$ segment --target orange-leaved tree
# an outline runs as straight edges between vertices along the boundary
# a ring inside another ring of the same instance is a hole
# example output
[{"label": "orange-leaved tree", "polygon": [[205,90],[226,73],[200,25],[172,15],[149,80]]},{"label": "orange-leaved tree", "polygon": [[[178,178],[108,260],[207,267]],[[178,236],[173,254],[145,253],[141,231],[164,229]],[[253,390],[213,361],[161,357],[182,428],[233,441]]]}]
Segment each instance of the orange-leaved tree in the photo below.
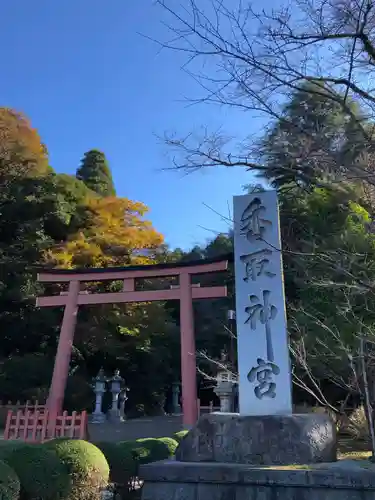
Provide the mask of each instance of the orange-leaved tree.
[{"label": "orange-leaved tree", "polygon": [[4,107],[0,107],[0,177],[19,177],[43,175],[51,171],[48,162],[48,157],[46,147],[42,143],[37,130],[32,127],[29,121],[23,114],[9,108]]},{"label": "orange-leaved tree", "polygon": [[[105,267],[109,266],[153,263],[154,252],[158,250],[163,243],[163,236],[153,228],[151,223],[143,218],[149,210],[143,203],[132,201],[126,198],[108,197],[103,198],[94,195],[87,198],[84,206],[85,214],[85,225],[66,241],[46,252],[46,261],[56,266],[68,268],[81,267]],[[138,252],[144,249],[148,249],[147,256]]]}]

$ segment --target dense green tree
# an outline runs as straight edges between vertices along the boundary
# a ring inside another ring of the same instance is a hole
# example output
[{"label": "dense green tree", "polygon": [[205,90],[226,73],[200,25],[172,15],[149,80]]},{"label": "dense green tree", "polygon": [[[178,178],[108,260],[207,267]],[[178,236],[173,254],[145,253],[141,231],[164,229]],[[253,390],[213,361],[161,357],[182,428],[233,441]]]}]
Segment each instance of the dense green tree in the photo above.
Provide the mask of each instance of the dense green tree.
[{"label": "dense green tree", "polygon": [[76,175],[77,178],[85,183],[88,188],[101,196],[115,196],[116,194],[111,172],[106,158],[103,152],[94,149],[85,153],[80,166],[77,170]]},{"label": "dense green tree", "polygon": [[356,161],[361,161],[360,155],[367,142],[357,122],[364,122],[365,118],[360,112],[358,105],[348,102],[348,106],[353,116],[346,112],[340,104],[328,98],[328,92],[309,83],[294,93],[290,101],[285,104],[281,118],[275,122],[272,128],[261,141],[260,146],[261,163],[265,165],[266,169],[260,173],[259,177],[268,179],[274,187],[281,189],[299,186],[305,188],[332,181],[343,180],[348,177],[353,178],[355,174],[354,167]]},{"label": "dense green tree", "polygon": [[[304,382],[316,393],[319,384],[313,387],[311,379],[331,381],[337,389],[333,391],[331,403],[349,395],[358,396],[361,386],[362,369],[360,365],[360,339],[365,338],[369,346],[368,359],[371,366],[374,358],[373,348],[375,339],[375,287],[375,237],[371,229],[371,216],[362,203],[360,190],[339,188],[341,189],[316,188],[309,193],[294,193],[293,197],[281,198],[281,224],[283,236],[284,266],[289,332],[292,338],[294,359],[297,372]],[[373,367],[369,367],[368,377],[373,388]]]},{"label": "dense green tree", "polygon": [[35,352],[46,349],[50,343],[55,344],[55,338],[49,337],[56,334],[56,328],[53,324],[54,311],[39,311],[35,309],[35,297],[41,290],[36,281],[36,267],[43,264],[45,251],[53,247],[56,227],[68,227],[69,212],[65,210],[68,206],[62,203],[56,192],[55,174],[49,174],[43,177],[33,178],[28,177],[20,178],[15,182],[13,178],[7,183],[7,189],[2,190],[0,196],[0,326],[3,333],[0,351],[3,354]]}]

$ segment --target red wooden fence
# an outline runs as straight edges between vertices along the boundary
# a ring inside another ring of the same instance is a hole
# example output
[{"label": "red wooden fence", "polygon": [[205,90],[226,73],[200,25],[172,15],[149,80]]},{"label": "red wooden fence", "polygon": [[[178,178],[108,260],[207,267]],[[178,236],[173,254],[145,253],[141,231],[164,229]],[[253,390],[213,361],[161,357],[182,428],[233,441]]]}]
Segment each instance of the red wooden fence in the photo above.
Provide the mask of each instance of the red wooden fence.
[{"label": "red wooden fence", "polygon": [[6,425],[4,433],[4,440],[21,440],[26,442],[41,443],[59,437],[66,437],[80,439],[86,439],[87,435],[87,411],[81,413],[73,412],[71,416],[65,411],[63,414],[56,417],[50,418],[47,410],[43,408],[43,411],[26,411],[20,410],[14,413],[11,409],[8,413]]}]

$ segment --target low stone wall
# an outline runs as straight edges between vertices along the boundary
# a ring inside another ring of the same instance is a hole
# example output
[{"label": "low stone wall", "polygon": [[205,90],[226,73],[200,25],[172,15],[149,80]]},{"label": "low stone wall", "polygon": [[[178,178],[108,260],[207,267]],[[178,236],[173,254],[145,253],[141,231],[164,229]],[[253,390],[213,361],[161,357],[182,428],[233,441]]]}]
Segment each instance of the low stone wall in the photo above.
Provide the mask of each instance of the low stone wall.
[{"label": "low stone wall", "polygon": [[142,492],[142,500],[288,500],[342,500],[346,499],[355,500],[369,500],[375,498],[375,473],[370,463],[345,461],[296,469],[284,467],[255,467],[244,464],[200,463],[169,461],[164,461],[142,466],[141,471],[141,476],[145,481]]}]

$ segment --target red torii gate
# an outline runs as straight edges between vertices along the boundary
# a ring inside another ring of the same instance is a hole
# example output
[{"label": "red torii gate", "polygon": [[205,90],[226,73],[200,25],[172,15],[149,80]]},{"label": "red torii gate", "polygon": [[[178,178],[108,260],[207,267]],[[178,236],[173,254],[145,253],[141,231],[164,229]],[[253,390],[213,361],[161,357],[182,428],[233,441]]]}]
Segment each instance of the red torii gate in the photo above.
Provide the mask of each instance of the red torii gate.
[{"label": "red torii gate", "polygon": [[[54,296],[45,296],[37,298],[36,306],[41,307],[51,307],[64,306],[64,312],[47,406],[51,415],[56,415],[62,412],[63,403],[71,356],[78,306],[89,304],[128,303],[173,300],[180,300],[181,367],[183,420],[184,426],[192,426],[197,420],[197,398],[196,367],[193,300],[218,298],[227,296],[226,286],[201,287],[191,283],[191,275],[223,271],[228,269],[228,258],[222,257],[209,260],[200,260],[194,262],[108,268],[68,269],[50,269],[38,273],[38,282],[55,283],[69,282],[69,292]],[[135,284],[136,279],[158,278],[179,276],[179,284],[163,290],[136,291]],[[111,280],[123,280],[123,291],[112,293],[89,293],[81,288],[81,282],[94,282]]]}]

